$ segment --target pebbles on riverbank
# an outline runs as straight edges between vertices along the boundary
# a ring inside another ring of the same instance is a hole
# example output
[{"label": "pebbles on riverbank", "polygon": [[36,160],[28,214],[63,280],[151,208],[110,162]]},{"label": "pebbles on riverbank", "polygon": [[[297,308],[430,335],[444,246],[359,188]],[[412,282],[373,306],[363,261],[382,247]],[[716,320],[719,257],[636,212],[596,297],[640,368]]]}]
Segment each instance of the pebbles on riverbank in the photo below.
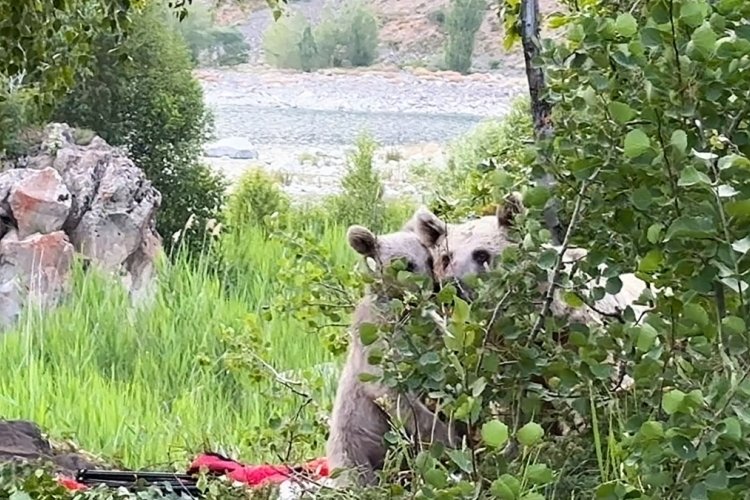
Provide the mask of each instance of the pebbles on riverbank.
[{"label": "pebbles on riverbank", "polygon": [[340,179],[345,171],[347,154],[360,132],[368,132],[381,146],[376,155],[375,165],[383,179],[388,197],[419,197],[425,189],[420,180],[430,168],[442,168],[446,159],[446,145],[467,132],[483,120],[502,117],[509,109],[513,99],[524,92],[525,81],[522,77],[491,74],[462,76],[450,72],[334,70],[300,73],[245,66],[230,70],[224,69],[198,70],[197,74],[204,87],[206,102],[214,110],[216,140],[242,145],[242,154],[214,148],[207,161],[234,182],[250,166],[260,166],[281,176],[286,191],[293,197],[319,197],[338,192]]}]

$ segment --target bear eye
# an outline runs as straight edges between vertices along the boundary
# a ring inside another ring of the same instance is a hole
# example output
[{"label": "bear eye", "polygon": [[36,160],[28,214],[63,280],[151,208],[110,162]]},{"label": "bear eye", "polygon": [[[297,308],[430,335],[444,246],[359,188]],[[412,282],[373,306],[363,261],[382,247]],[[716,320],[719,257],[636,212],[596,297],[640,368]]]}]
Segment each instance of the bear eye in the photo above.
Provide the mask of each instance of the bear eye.
[{"label": "bear eye", "polygon": [[427,265],[428,269],[432,270],[434,267],[434,261],[431,255],[427,259]]},{"label": "bear eye", "polygon": [[472,255],[473,259],[479,264],[482,265],[489,262],[491,257],[489,253],[485,250],[475,250]]}]

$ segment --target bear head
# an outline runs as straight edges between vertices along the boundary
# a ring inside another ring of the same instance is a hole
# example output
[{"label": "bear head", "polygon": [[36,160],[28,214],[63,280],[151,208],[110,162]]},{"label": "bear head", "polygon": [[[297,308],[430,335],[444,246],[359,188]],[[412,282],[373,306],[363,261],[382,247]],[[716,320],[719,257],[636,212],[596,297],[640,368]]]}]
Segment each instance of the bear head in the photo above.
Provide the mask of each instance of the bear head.
[{"label": "bear head", "polygon": [[473,291],[466,282],[466,278],[483,274],[492,268],[496,259],[505,249],[513,244],[509,236],[509,231],[516,217],[524,208],[519,195],[514,194],[507,197],[505,203],[499,207],[494,215],[469,220],[462,223],[446,223],[426,208],[420,207],[405,226],[418,235],[424,245],[431,249],[435,266],[435,276],[442,284],[454,282],[461,297],[465,299],[472,299]]},{"label": "bear head", "polygon": [[347,240],[352,249],[365,258],[370,258],[374,260],[378,269],[381,270],[386,266],[398,259],[404,259],[406,271],[416,274],[426,276],[435,282],[433,253],[426,242],[434,244],[436,240],[425,240],[410,226],[405,226],[402,230],[382,235],[376,235],[367,228],[360,225],[351,225],[347,232]]}]

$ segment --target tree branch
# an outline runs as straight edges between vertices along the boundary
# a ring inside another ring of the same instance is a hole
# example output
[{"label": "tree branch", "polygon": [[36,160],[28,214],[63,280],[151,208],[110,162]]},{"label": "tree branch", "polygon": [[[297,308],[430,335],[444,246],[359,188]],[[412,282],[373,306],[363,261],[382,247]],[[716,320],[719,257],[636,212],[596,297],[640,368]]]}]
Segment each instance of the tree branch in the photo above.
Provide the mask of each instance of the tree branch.
[{"label": "tree branch", "polygon": [[556,284],[559,280],[560,273],[563,265],[563,257],[569,246],[571,237],[579,217],[586,188],[598,173],[598,168],[589,178],[582,182],[575,204],[571,219],[568,225],[563,242],[558,253],[550,282],[546,294],[542,309],[534,324],[529,337],[526,343],[527,347],[531,342],[533,342],[541,329],[545,319],[549,313],[554,299],[554,294],[557,288]]}]

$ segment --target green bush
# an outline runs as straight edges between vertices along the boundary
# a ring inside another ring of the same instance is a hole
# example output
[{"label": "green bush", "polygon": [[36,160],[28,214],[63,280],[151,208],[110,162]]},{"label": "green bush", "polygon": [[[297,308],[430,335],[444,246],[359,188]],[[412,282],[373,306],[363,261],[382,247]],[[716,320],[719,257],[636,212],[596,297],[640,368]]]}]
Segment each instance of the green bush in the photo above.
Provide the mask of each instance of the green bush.
[{"label": "green bush", "polygon": [[378,39],[377,21],[371,10],[361,0],[349,0],[337,12],[327,6],[318,25],[312,26],[300,12],[286,14],[270,26],[264,35],[264,48],[267,61],[276,67],[289,68],[307,71],[325,67],[354,66],[367,66],[372,64],[377,57]]},{"label": "green bush", "polygon": [[303,35],[311,25],[299,10],[292,13],[287,10],[279,19],[271,24],[264,34],[263,39],[264,56],[267,62],[275,67],[297,69],[301,70],[308,66],[317,67],[318,61],[303,60],[302,53],[310,54],[309,48],[302,49]]},{"label": "green bush", "polygon": [[356,150],[349,156],[345,175],[341,179],[342,192],[328,200],[329,209],[335,216],[334,220],[338,220],[346,225],[355,224],[364,225],[376,232],[381,231],[384,227],[386,216],[386,209],[383,199],[384,187],[381,179],[374,166],[374,154],[378,144],[366,133],[362,133],[357,137]]},{"label": "green bush", "polygon": [[218,217],[226,185],[225,180],[200,161],[203,145],[208,136],[212,121],[211,116],[203,101],[202,88],[193,76],[189,52],[179,34],[170,28],[164,16],[169,14],[156,4],[134,18],[131,36],[120,46],[109,36],[99,36],[95,42],[95,63],[91,68],[91,74],[77,85],[57,111],[56,118],[72,125],[92,129],[112,144],[126,146],[133,161],[142,169],[162,194],[163,200],[157,220],[157,228],[169,247],[178,231],[182,237],[180,241],[191,250],[202,248],[206,223]]},{"label": "green bush", "polygon": [[252,225],[266,227],[265,217],[275,214],[282,216],[286,213],[290,205],[288,196],[281,190],[278,180],[260,168],[252,168],[243,174],[231,196],[227,205],[227,223],[232,227],[245,227]]},{"label": "green bush", "polygon": [[240,31],[235,28],[216,26],[213,21],[212,14],[206,6],[196,3],[189,5],[187,17],[180,21],[174,16],[170,16],[172,25],[181,33],[190,51],[194,64],[228,66],[242,63],[247,61],[249,50],[249,45]]},{"label": "green bush", "polygon": [[507,115],[501,119],[482,122],[471,131],[450,145],[446,170],[440,172],[432,208],[437,212],[455,217],[463,217],[483,212],[500,201],[507,191],[517,188],[529,178],[530,174],[527,166],[530,147],[528,143],[533,137],[528,98],[516,99]]},{"label": "green bush", "polygon": [[445,48],[445,62],[449,69],[463,73],[468,73],[471,67],[472,56],[474,48],[476,34],[481,25],[486,8],[485,0],[451,0],[450,8],[445,16],[445,25],[447,33]]}]

